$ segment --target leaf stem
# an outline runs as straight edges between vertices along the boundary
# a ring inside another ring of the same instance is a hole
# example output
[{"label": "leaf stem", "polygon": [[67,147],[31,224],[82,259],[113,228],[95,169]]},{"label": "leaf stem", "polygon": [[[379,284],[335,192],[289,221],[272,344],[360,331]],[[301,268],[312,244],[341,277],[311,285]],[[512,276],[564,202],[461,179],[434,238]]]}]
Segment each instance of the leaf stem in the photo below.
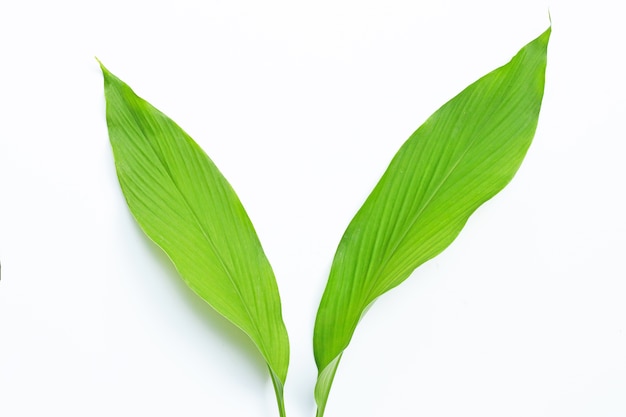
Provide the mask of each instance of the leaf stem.
[{"label": "leaf stem", "polygon": [[286,413],[284,404],[283,383],[275,374],[271,369],[269,369],[276,396],[279,413],[279,417],[286,417]]}]

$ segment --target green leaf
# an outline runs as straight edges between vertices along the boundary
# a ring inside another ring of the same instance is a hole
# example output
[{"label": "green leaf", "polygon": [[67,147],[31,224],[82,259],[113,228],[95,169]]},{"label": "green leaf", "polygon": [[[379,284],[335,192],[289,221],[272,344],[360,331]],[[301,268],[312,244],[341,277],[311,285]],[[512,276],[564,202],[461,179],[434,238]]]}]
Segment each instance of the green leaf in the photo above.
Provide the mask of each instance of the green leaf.
[{"label": "green leaf", "polygon": [[511,180],[518,169],[530,145],[536,129],[544,88],[547,49],[551,28],[520,50],[510,62],[476,81],[434,113],[407,141],[395,156],[379,182],[349,225],[339,244],[317,315],[314,332],[314,352],[319,374],[315,392],[319,417],[323,416],[332,381],[343,352],[349,344],[360,318],[376,298],[400,284],[420,265],[443,251],[456,237],[470,216],[479,206],[499,192]]},{"label": "green leaf", "polygon": [[104,79],[107,124],[119,181],[130,210],[146,235],[165,251],[188,286],[218,312],[246,333],[252,340],[267,363],[278,400],[280,415],[284,417],[283,388],[286,378],[289,356],[288,336],[282,317],[279,294],[273,271],[264,253],[252,224],[235,192],[214,164],[198,145],[174,122],[147,102],[136,95],[131,88],[111,73],[101,64]]}]

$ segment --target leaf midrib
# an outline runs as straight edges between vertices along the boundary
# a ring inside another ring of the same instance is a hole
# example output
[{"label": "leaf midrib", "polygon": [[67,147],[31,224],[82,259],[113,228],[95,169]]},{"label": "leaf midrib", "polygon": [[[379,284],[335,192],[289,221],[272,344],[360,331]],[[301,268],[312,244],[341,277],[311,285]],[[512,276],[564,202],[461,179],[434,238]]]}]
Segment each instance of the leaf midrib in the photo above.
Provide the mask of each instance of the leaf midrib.
[{"label": "leaf midrib", "polygon": [[[419,219],[439,193],[443,186],[465,158],[477,141],[478,137],[474,134],[472,139],[467,145],[465,149],[453,165],[435,188],[431,195],[414,215],[409,225],[385,258],[372,276],[371,284],[366,297],[362,299],[362,306],[368,306],[377,296],[372,298],[381,275],[399,248],[403,243]],[[494,113],[490,113],[483,123],[488,124],[494,116]]]},{"label": "leaf midrib", "polygon": [[[187,198],[180,188],[169,168],[162,159],[160,154],[157,150],[139,121],[135,112],[129,112],[132,116],[135,123],[146,141],[166,172],[168,176],[185,205],[191,214],[197,227],[213,251],[217,256],[220,265],[239,298],[244,309],[250,321],[254,326],[258,339],[262,341],[260,336],[259,327],[256,322],[247,305],[238,286],[234,280],[232,273],[223,261],[221,255],[213,241],[203,228],[198,216],[193,207],[189,202]],[[143,99],[139,98],[139,103],[144,105],[148,104],[148,109],[153,108],[157,113],[162,114],[159,110],[150,105]],[[186,142],[189,139],[184,131],[180,129],[184,136],[183,137]],[[167,122],[176,123],[170,119],[166,118]],[[189,145],[193,146],[193,142]],[[236,325],[241,328],[238,324]]]}]

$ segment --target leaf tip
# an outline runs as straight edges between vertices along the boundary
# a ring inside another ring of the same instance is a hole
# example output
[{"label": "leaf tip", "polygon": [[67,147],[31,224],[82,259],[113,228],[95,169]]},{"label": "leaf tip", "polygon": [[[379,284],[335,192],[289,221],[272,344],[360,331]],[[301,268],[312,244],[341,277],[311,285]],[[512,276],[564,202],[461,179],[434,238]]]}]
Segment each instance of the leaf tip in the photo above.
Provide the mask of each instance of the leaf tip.
[{"label": "leaf tip", "polygon": [[548,9],[549,26],[549,30],[550,29],[552,25],[552,21],[550,9]]},{"label": "leaf tip", "polygon": [[110,74],[110,72],[99,59],[97,56],[94,56],[95,59],[98,63],[104,75]]}]

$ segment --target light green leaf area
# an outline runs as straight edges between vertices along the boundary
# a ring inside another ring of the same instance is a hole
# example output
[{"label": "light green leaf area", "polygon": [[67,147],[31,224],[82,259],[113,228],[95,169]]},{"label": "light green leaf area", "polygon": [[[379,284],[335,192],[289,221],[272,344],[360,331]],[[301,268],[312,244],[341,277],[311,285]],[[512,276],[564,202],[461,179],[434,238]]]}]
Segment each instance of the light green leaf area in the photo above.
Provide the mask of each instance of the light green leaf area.
[{"label": "light green leaf area", "polygon": [[284,415],[282,395],[289,359],[289,347],[287,333],[282,317],[280,299],[273,271],[265,255],[252,224],[235,192],[208,156],[176,123],[133,92],[131,88],[102,66],[106,101],[106,117],[118,178],[129,208],[146,235],[165,251],[188,286],[218,312],[246,333],[258,348],[268,365],[278,398],[281,415]]},{"label": "light green leaf area", "polygon": [[339,244],[331,269],[329,279],[318,310],[314,332],[314,352],[319,374],[315,393],[319,417],[323,415],[335,371],[362,315],[376,298],[403,282],[418,266],[440,253],[455,239],[472,213],[509,183],[520,166],[535,133],[543,95],[548,42],[551,30],[547,29],[543,34],[520,50],[510,62],[479,79],[437,110],[407,141],[395,156],[379,182],[349,225]]}]

